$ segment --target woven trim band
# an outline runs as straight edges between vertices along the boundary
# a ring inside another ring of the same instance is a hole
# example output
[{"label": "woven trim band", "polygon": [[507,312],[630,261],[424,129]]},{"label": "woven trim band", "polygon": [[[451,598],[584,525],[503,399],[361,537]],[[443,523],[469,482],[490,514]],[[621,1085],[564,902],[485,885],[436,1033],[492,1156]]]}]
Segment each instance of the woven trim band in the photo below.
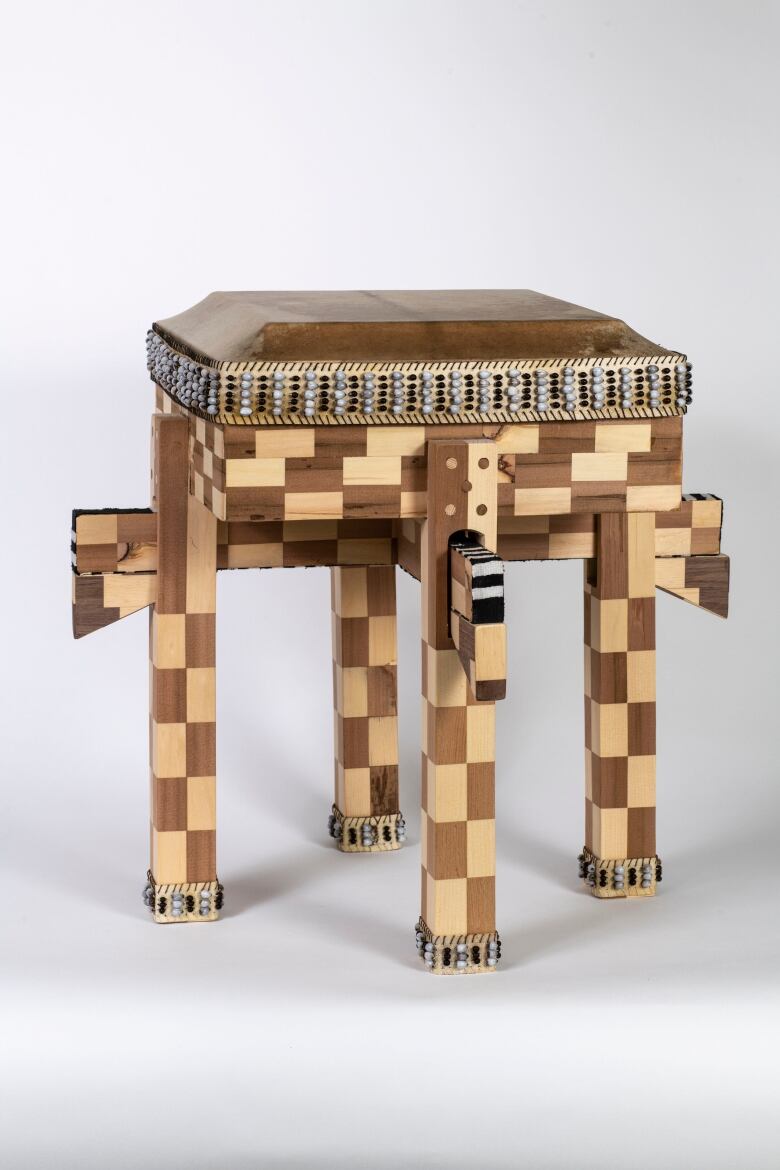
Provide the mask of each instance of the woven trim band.
[{"label": "woven trim band", "polygon": [[214,422],[233,425],[282,424],[432,424],[663,417],[684,414],[691,400],[691,367],[683,354],[595,358],[427,362],[219,362],[183,352],[154,330],[147,334],[147,364],[153,381],[190,412]]}]

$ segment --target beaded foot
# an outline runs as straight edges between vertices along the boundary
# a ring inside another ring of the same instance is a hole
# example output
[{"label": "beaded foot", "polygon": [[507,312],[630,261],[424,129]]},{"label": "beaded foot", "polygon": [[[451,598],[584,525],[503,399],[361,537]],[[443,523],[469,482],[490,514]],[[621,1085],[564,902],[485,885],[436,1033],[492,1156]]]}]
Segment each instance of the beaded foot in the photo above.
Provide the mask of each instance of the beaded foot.
[{"label": "beaded foot", "polygon": [[579,866],[579,875],[594,896],[601,898],[652,896],[656,893],[656,886],[662,879],[662,863],[658,857],[653,857],[626,859],[598,859],[585,847],[578,858]]},{"label": "beaded foot", "polygon": [[328,823],[329,834],[337,843],[340,850],[347,852],[375,852],[399,849],[406,839],[406,826],[401,812],[381,816],[345,817],[334,804]]},{"label": "beaded foot", "polygon": [[143,892],[143,903],[153,915],[155,921],[166,923],[175,922],[212,921],[217,919],[223,904],[223,886],[217,881],[201,883],[157,884],[150,870],[147,875],[147,883]]},{"label": "beaded foot", "polygon": [[434,936],[421,918],[414,931],[417,951],[427,969],[437,974],[463,974],[489,972],[494,971],[501,955],[501,942],[497,933]]}]

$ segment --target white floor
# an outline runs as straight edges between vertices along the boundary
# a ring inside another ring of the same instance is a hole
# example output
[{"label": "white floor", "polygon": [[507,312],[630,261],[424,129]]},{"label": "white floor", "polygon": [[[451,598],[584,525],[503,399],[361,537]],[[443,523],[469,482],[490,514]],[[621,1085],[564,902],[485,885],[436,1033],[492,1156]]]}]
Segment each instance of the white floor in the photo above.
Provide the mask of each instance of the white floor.
[{"label": "white floor", "polygon": [[[217,924],[165,928],[151,924],[140,898],[146,863],[145,618],[136,617],[57,652],[67,673],[44,677],[36,709],[54,709],[51,727],[21,703],[9,737],[18,781],[5,797],[5,953],[3,1129],[6,1165],[12,1168],[237,1168],[252,1166],[643,1167],[770,1170],[780,1154],[775,1124],[778,949],[775,842],[777,791],[753,741],[753,765],[734,748],[740,727],[747,738],[751,696],[733,687],[726,703],[718,663],[739,644],[733,627],[667,598],[659,601],[660,845],[666,876],[657,899],[600,903],[578,888],[575,858],[581,843],[579,565],[513,567],[508,577],[513,651],[510,692],[499,716],[499,922],[505,957],[491,976],[436,978],[420,969],[412,941],[419,886],[417,826],[417,585],[400,577],[403,805],[410,823],[410,842],[400,854],[342,856],[325,839],[330,794],[328,584],[324,570],[286,575],[284,601],[302,620],[271,636],[259,618],[247,629],[225,618],[220,646],[220,873],[226,888],[226,916]],[[262,606],[274,576],[244,573],[220,578],[221,608]]]}]

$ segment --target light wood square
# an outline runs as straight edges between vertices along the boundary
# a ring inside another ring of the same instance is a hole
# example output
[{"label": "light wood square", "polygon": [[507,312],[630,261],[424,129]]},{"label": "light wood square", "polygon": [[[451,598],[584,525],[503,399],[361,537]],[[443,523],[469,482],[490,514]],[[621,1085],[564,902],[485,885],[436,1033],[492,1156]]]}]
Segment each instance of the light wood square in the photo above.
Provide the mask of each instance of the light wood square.
[{"label": "light wood square", "polygon": [[187,781],[187,830],[210,830],[216,828],[216,777],[190,777]]},{"label": "light wood square", "polygon": [[551,487],[549,488],[531,488],[515,489],[514,498],[514,511],[516,515],[539,515],[546,516],[560,514],[567,514],[571,512],[571,489],[562,487]]},{"label": "light wood square", "polygon": [[285,505],[285,520],[326,519],[340,519],[343,515],[343,492],[327,492],[293,493],[287,492],[284,497]]},{"label": "light wood square", "polygon": [[137,575],[117,573],[118,574],[103,574],[104,592],[103,603],[106,608],[118,608],[122,617],[156,601],[157,589],[156,573],[141,573]]},{"label": "light wood square", "polygon": [[285,480],[285,460],[281,458],[241,459],[226,459],[226,488],[273,487],[284,486]]},{"label": "light wood square", "polygon": [[271,567],[282,567],[284,558],[284,548],[281,542],[274,543],[237,545],[239,544],[230,544],[227,548],[227,562],[229,568],[239,568],[254,567],[258,568]]},{"label": "light wood square", "polygon": [[628,809],[621,808],[599,809],[594,805],[592,827],[593,831],[594,851],[600,859],[623,859],[627,858],[628,840]]},{"label": "light wood square", "polygon": [[393,665],[397,661],[396,638],[396,618],[392,615],[370,617],[368,621],[369,649],[369,665],[376,666]]},{"label": "light wood square", "polygon": [[422,519],[426,517],[427,503],[427,493],[424,491],[402,491],[400,497],[400,516],[404,518],[415,518]]},{"label": "light wood square", "polygon": [[627,650],[628,630],[628,599],[600,600],[593,598],[591,602],[591,646],[603,653],[623,652]]},{"label": "light wood square", "polygon": [[359,618],[368,616],[367,580],[367,570],[363,567],[340,567],[333,570],[334,592],[334,611],[338,616],[346,618]]},{"label": "light wood square", "polygon": [[650,756],[633,756],[628,758],[627,801],[628,807],[654,807],[656,803],[656,758],[654,754]]},{"label": "light wood square", "polygon": [[425,426],[391,426],[387,427],[366,427],[366,445],[367,457],[410,457],[423,455],[425,451]]},{"label": "light wood square", "polygon": [[117,529],[118,523],[116,514],[108,513],[104,514],[84,514],[76,518],[76,529],[77,543],[84,545],[105,544],[116,545],[118,540]]},{"label": "light wood square", "polygon": [[625,481],[627,477],[627,454],[623,451],[613,451],[604,453],[573,453],[572,458],[572,466],[571,477],[573,482],[592,481],[598,482],[615,481]]},{"label": "light wood square", "polygon": [[459,658],[457,650],[436,650],[427,645],[427,698],[433,706],[444,707],[467,706],[468,683]]},{"label": "light wood square", "polygon": [[152,768],[155,776],[159,778],[186,776],[186,723],[152,723]]},{"label": "light wood square", "polygon": [[654,702],[656,698],[656,653],[653,649],[643,651],[629,651],[627,655],[627,694],[629,702]]},{"label": "light wood square", "polygon": [[466,934],[467,930],[467,878],[458,878],[434,880],[429,873],[428,909],[426,923],[434,935]]},{"label": "light wood square", "polygon": [[370,766],[398,765],[398,755],[397,716],[380,716],[368,718],[369,758]]},{"label": "light wood square", "polygon": [[340,809],[344,816],[369,816],[371,812],[370,777],[370,769],[366,768],[344,769],[344,802]]},{"label": "light wood square", "polygon": [[626,492],[626,508],[628,512],[655,511],[670,511],[678,508],[681,501],[681,488],[679,484],[673,485],[648,485],[628,486]]},{"label": "light wood square", "polygon": [[597,424],[595,428],[595,453],[630,452],[647,452],[651,451],[652,425],[649,421],[645,423],[607,423]]},{"label": "light wood square", "polygon": [[390,485],[401,484],[401,460],[400,456],[369,456],[345,457],[343,461],[343,480],[344,486],[377,485]]},{"label": "light wood square", "polygon": [[277,427],[258,427],[255,432],[255,451],[258,459],[313,458],[315,453],[315,432],[314,428],[298,427],[283,428]]},{"label": "light wood square", "polygon": [[603,758],[614,758],[628,755],[628,704],[601,704],[591,701],[591,742],[593,752]]},{"label": "light wood square", "polygon": [[475,626],[475,677],[477,681],[505,679],[507,674],[507,655],[506,626],[503,622]]},{"label": "light wood square", "polygon": [[186,675],[187,693],[186,697],[187,703],[186,709],[188,722],[214,722],[216,718],[216,670],[211,666],[201,668],[187,668]]},{"label": "light wood square", "polygon": [[672,556],[657,557],[655,564],[655,582],[657,587],[676,591],[685,589],[685,575],[686,567],[685,558]]},{"label": "light wood square", "polygon": [[468,801],[467,768],[466,764],[437,765],[427,761],[429,814],[436,822],[466,821],[467,817]]},{"label": "light wood square", "polygon": [[176,831],[162,832],[152,829],[152,874],[157,884],[178,884],[187,882],[187,866],[186,831]]},{"label": "light wood square", "polygon": [[211,509],[215,517],[221,520],[225,520],[227,515],[227,500],[226,493],[212,485],[212,505]]},{"label": "light wood square", "polygon": [[655,528],[655,552],[658,557],[673,557],[690,555],[691,549],[691,528]]},{"label": "light wood square", "polygon": [[716,499],[711,500],[698,500],[692,501],[691,515],[693,528],[713,528],[720,529],[722,522],[722,502]]},{"label": "light wood square", "polygon": [[567,559],[590,558],[595,555],[595,534],[591,532],[549,534],[549,559]]},{"label": "light wood square", "polygon": [[495,876],[496,869],[495,862],[495,821],[491,819],[467,821],[467,877],[482,877]]},{"label": "light wood square", "polygon": [[508,454],[537,454],[539,450],[539,426],[534,424],[510,424],[501,428],[494,441],[498,452]]},{"label": "light wood square", "polygon": [[627,516],[628,540],[628,593],[630,598],[653,597],[655,593],[655,516],[651,513],[634,513]]},{"label": "light wood square", "polygon": [[187,569],[186,586],[186,609],[188,613],[214,613],[216,606],[217,525],[214,515],[203,505],[190,496],[188,500],[187,540],[186,565]]},{"label": "light wood square", "polygon": [[152,660],[155,666],[162,669],[177,668],[185,668],[186,661],[185,614],[162,614],[155,610],[152,623]]},{"label": "light wood square", "polygon": [[466,709],[467,725],[467,760],[470,763],[491,762],[495,760],[495,706],[492,702],[484,705],[471,706]]},{"label": "light wood square", "polygon": [[368,689],[367,685],[368,673],[367,667],[353,667],[349,668],[336,668],[336,698],[338,711],[345,717],[363,717],[368,715]]}]

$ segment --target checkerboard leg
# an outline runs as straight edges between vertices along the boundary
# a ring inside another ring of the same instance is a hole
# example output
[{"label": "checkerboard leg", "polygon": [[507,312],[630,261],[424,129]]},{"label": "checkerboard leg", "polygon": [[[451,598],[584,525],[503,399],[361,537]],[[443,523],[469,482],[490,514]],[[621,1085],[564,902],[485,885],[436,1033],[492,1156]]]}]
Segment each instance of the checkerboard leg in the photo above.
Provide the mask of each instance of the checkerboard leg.
[{"label": "checkerboard leg", "polygon": [[335,764],[335,799],[328,826],[340,849],[347,852],[377,852],[400,848],[407,834],[398,803],[396,601],[394,566],[332,567],[331,571]]},{"label": "checkerboard leg", "polygon": [[495,829],[494,784],[495,768],[494,701],[478,702],[470,692],[467,677],[449,632],[449,538],[453,533],[467,530],[481,535],[485,546],[495,548],[497,507],[497,451],[491,440],[432,440],[428,445],[428,516],[422,532],[422,741],[422,909],[416,935],[418,951],[428,968],[438,973],[491,971],[496,965],[501,949],[495,927]]},{"label": "checkerboard leg", "polygon": [[597,517],[596,557],[585,565],[585,709],[586,821],[585,849],[580,856],[580,874],[596,897],[653,896],[662,873],[655,842],[655,518],[653,513],[609,513]]},{"label": "checkerboard leg", "polygon": [[157,922],[210,920],[216,918],[223,899],[215,868],[215,628],[217,525],[214,515],[188,491],[188,423],[183,417],[157,415],[154,419],[154,448],[158,526],[158,588],[150,628],[151,865],[144,897]]}]

